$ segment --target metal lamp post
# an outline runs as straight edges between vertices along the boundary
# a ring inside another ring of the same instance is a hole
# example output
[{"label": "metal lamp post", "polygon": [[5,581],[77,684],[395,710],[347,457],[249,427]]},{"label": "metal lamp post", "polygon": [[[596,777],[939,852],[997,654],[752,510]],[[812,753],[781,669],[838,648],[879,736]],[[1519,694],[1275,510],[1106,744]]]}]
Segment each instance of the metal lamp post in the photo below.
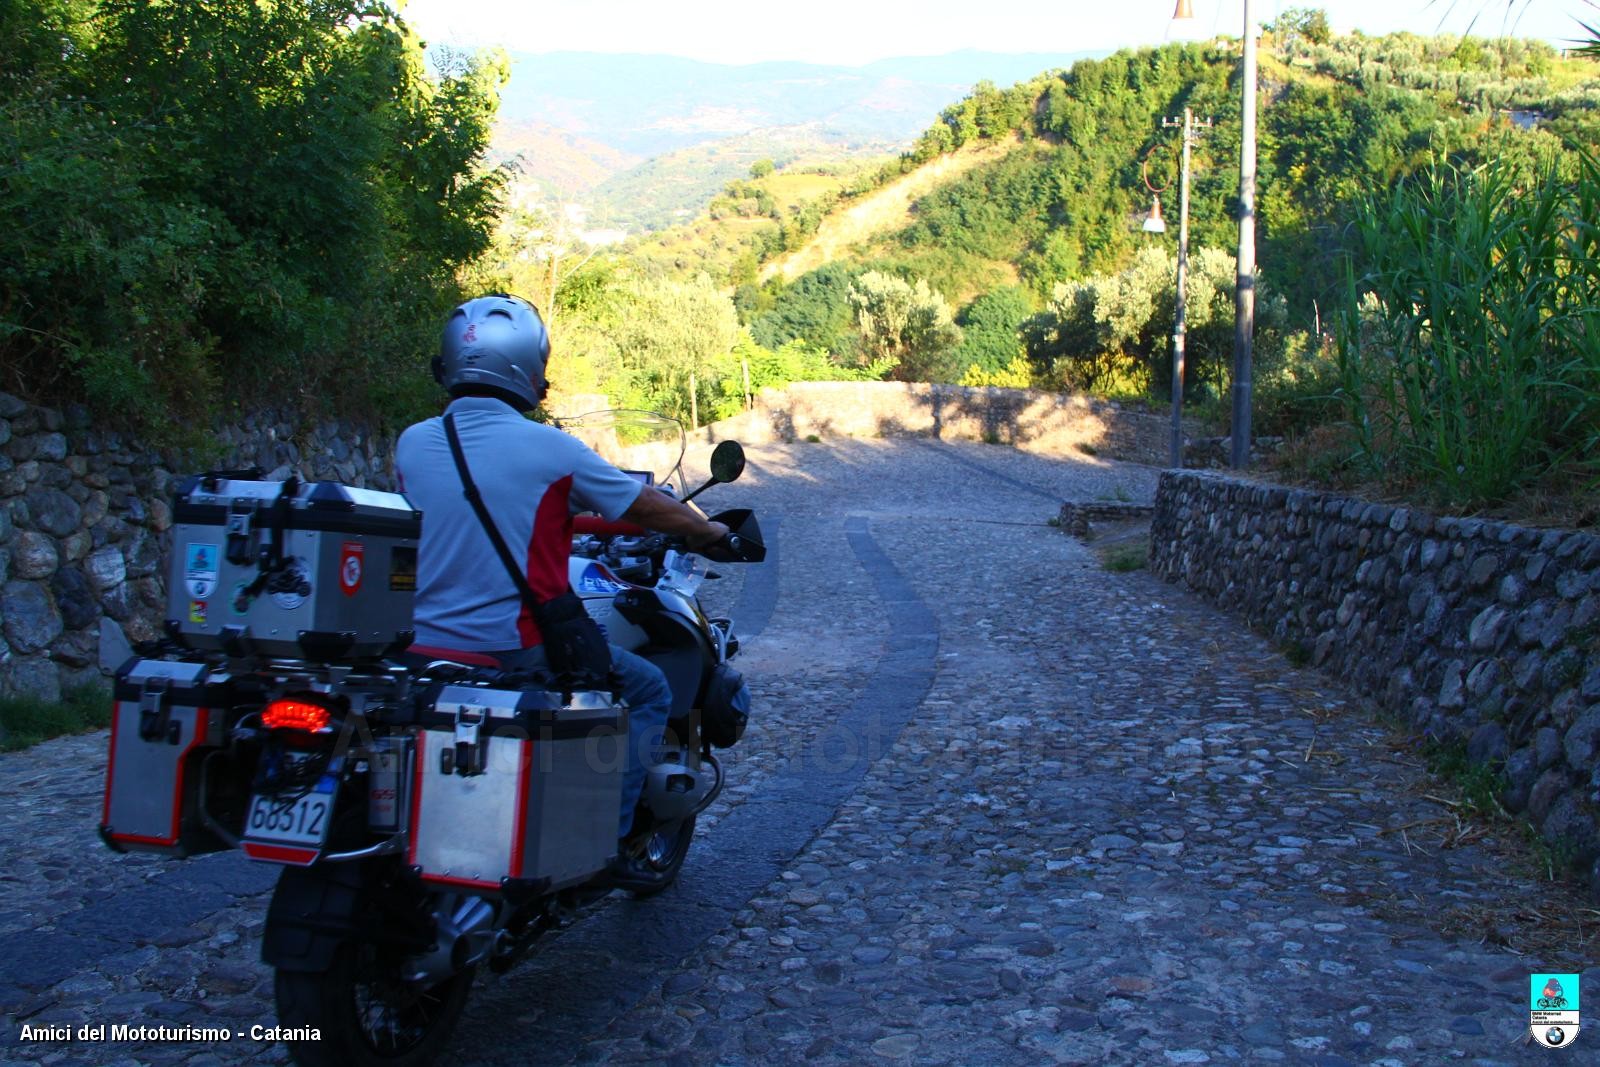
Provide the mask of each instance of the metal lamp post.
[{"label": "metal lamp post", "polygon": [[[1255,293],[1255,219],[1257,86],[1257,44],[1252,0],[1243,0],[1244,18],[1243,31],[1239,241],[1237,258],[1236,309],[1230,462],[1233,467],[1242,468],[1248,464],[1251,438],[1252,358]],[[1193,18],[1190,0],[1178,0],[1173,21]]]},{"label": "metal lamp post", "polygon": [[1186,290],[1191,149],[1197,129],[1211,126],[1211,119],[1201,123],[1195,120],[1191,109],[1186,108],[1181,121],[1163,118],[1162,127],[1180,127],[1183,142],[1180,170],[1180,208],[1173,343],[1173,368],[1171,430],[1169,465],[1174,468],[1183,467],[1183,438],[1181,421],[1186,357]]}]

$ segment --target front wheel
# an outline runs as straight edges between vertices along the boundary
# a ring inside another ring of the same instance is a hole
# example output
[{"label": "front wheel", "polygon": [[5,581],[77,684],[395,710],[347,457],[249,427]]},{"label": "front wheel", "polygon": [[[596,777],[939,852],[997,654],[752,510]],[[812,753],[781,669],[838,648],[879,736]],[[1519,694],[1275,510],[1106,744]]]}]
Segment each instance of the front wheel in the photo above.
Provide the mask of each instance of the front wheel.
[{"label": "front wheel", "polygon": [[279,1026],[304,1033],[304,1039],[287,1041],[293,1060],[304,1067],[409,1067],[434,1062],[448,1041],[462,1013],[474,973],[471,967],[427,989],[401,980],[399,960],[370,945],[347,943],[339,948],[328,970],[321,972],[277,971],[274,977]]}]

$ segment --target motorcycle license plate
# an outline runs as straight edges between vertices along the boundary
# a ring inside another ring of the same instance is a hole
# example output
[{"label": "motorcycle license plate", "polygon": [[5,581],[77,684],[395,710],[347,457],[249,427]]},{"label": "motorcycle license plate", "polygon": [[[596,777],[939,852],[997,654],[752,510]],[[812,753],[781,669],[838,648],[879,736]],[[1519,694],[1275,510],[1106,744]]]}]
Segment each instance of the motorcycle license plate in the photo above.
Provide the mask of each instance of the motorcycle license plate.
[{"label": "motorcycle license plate", "polygon": [[248,841],[265,844],[292,845],[320,850],[326,842],[333,800],[333,795],[313,792],[296,799],[287,799],[274,796],[256,795],[253,799],[246,825]]},{"label": "motorcycle license plate", "polygon": [[[310,790],[300,795],[254,794],[245,825],[245,841],[254,843],[320,850],[327,841],[336,789],[336,779],[330,774],[325,774]],[[289,758],[298,762],[306,757],[293,753]]]}]

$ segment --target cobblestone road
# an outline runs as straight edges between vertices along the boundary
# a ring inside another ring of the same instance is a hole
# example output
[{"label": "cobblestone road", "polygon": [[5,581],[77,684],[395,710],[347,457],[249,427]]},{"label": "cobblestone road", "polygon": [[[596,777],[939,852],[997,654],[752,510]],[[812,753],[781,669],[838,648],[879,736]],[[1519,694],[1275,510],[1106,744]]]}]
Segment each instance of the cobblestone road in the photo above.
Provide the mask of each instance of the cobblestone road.
[{"label": "cobblestone road", "polygon": [[[1294,668],[1232,619],[1145,574],[1109,575],[1087,549],[1045,525],[1057,500],[1149,499],[1154,471],[1086,460],[1056,461],[984,445],[859,441],[753,449],[745,481],[708,493],[707,503],[750,505],[775,528],[776,566],[736,569],[709,589],[708,604],[761,625],[740,663],[756,689],[759,717],[729,760],[731,786],[707,817],[678,887],[650,903],[613,898],[506,977],[480,983],[455,1044],[454,1063],[1097,1063],[1515,1064],[1559,1054],[1524,1045],[1528,973],[1584,969],[1572,958],[1533,958],[1439,933],[1441,916],[1506,891],[1500,867],[1474,844],[1443,851],[1404,831],[1440,818],[1413,764],[1331,679]],[[272,1024],[270,975],[256,960],[270,872],[222,855],[181,864],[108,854],[93,835],[105,738],[92,735],[0,758],[0,1063],[220,1063],[281,1061],[282,1047],[243,1038],[210,1046],[17,1042],[20,1026],[163,1022],[236,1028]],[[1541,897],[1546,911],[1586,906]]]}]

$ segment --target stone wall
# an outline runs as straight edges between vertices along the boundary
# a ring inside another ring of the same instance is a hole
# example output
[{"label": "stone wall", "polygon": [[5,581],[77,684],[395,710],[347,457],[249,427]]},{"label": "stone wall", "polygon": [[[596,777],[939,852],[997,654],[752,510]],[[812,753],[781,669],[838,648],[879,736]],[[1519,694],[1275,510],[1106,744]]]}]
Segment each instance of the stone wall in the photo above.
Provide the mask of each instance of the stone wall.
[{"label": "stone wall", "polygon": [[1168,418],[1135,412],[1113,402],[1073,395],[1027,390],[890,382],[808,382],[758,392],[751,411],[705,428],[699,434],[706,442],[730,437],[752,444],[795,441],[810,437],[930,436],[948,440],[988,441],[1053,455],[1086,454],[1164,466],[1168,453]]},{"label": "stone wall", "polygon": [[1202,473],[1169,471],[1161,475],[1151,536],[1151,564],[1155,572],[1245,616],[1254,627],[1348,681],[1437,740],[1465,742],[1472,759],[1504,770],[1501,804],[1531,821],[1588,873],[1600,893],[1600,837],[1595,816],[1600,799],[1600,538],[1575,531],[1530,529],[1477,519],[1451,518],[1324,493],[1250,483]]},{"label": "stone wall", "polygon": [[156,637],[166,609],[164,576],[172,490],[177,477],[203,467],[225,469],[257,467],[280,480],[290,473],[382,489],[393,488],[392,439],[339,423],[302,426],[268,413],[219,430],[219,453],[196,462],[145,448],[121,435],[96,430],[83,412],[42,409],[0,393],[0,695],[22,693],[55,699],[63,687],[100,681],[99,658],[102,617],[132,643]]},{"label": "stone wall", "polygon": [[1062,504],[1058,512],[1057,525],[1068,535],[1084,540],[1089,539],[1095,524],[1125,523],[1150,517],[1153,513],[1153,505],[1128,502],[1077,502],[1069,501]]}]

